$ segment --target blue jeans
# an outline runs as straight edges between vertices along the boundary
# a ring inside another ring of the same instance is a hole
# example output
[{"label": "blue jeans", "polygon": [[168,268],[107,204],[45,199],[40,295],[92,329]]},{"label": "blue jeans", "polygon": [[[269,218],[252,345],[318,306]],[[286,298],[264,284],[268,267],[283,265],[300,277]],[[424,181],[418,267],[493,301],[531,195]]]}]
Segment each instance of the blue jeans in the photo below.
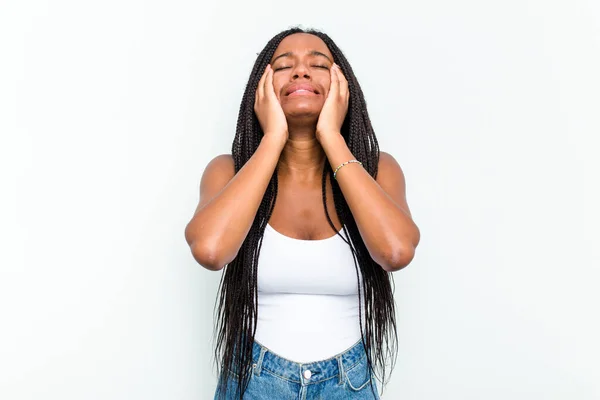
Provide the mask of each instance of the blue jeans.
[{"label": "blue jeans", "polygon": [[[317,399],[336,400],[369,399],[379,400],[374,376],[369,374],[366,353],[361,339],[355,344],[343,352],[326,360],[307,363],[297,363],[279,356],[258,342],[254,341],[253,346],[253,363],[249,382],[243,398],[250,400],[308,400]],[[227,383],[227,400],[236,400],[236,393],[237,383],[232,376]],[[215,393],[216,400],[224,384],[219,376],[219,384]],[[236,377],[235,371],[230,372]]]}]

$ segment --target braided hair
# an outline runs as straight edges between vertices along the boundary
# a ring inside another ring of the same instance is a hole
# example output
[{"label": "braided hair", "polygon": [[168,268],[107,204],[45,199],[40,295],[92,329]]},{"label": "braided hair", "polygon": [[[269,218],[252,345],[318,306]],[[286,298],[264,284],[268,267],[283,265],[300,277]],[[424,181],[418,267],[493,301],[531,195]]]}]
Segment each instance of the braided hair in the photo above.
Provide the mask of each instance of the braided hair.
[{"label": "braided hair", "polygon": [[[225,398],[233,370],[237,381],[235,396],[242,399],[250,377],[254,336],[256,329],[258,296],[257,283],[258,260],[265,228],[273,211],[278,190],[277,168],[270,180],[251,227],[237,255],[224,269],[219,286],[218,306],[215,312],[216,323],[214,333],[216,337],[215,358],[221,379],[220,400]],[[359,290],[359,320],[362,342],[367,350],[368,369],[375,375],[375,369],[382,373],[379,380],[385,385],[386,358],[390,357],[392,371],[397,353],[397,333],[392,283],[392,274],[387,272],[372,259],[361,237],[356,223],[337,183],[332,177],[333,172],[329,163],[325,162],[322,180],[323,203],[327,219],[333,231],[340,236],[328,213],[326,204],[326,183],[328,175],[332,186],[335,209],[347,239],[341,237],[349,246],[353,254]],[[263,133],[254,110],[255,93],[261,76],[279,44],[286,37],[295,33],[308,33],[323,39],[347,80],[350,94],[348,110],[341,129],[341,133],[353,155],[358,159],[369,174],[375,179],[378,171],[379,147],[369,118],[363,93],[349,63],[341,51],[328,35],[318,31],[293,28],[275,35],[258,56],[255,62],[240,105],[235,136],[232,146],[236,174],[252,156],[259,146]],[[364,303],[364,326],[361,316]],[[359,267],[363,278],[359,280]],[[364,292],[364,302],[360,297]]]}]

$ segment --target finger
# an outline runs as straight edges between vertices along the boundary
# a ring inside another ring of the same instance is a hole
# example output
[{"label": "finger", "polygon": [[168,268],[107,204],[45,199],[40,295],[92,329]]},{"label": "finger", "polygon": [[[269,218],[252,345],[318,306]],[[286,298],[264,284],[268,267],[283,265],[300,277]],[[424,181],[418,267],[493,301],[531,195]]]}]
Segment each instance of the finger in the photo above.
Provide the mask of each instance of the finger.
[{"label": "finger", "polygon": [[265,80],[265,94],[266,96],[273,95],[275,94],[273,84],[273,71],[271,67],[269,65],[269,69]]},{"label": "finger", "polygon": [[336,71],[339,83],[339,88],[340,94],[343,98],[347,98],[349,93],[348,88],[348,82],[343,74],[343,73],[337,64],[336,65]]},{"label": "finger", "polygon": [[337,95],[339,94],[339,79],[337,73],[337,66],[334,64],[331,69],[330,74],[331,78],[330,89],[330,93],[334,93],[332,94]]},{"label": "finger", "polygon": [[269,68],[268,64],[259,81],[256,92],[255,100],[255,104],[261,99],[263,98],[264,94],[264,82],[268,73]]}]

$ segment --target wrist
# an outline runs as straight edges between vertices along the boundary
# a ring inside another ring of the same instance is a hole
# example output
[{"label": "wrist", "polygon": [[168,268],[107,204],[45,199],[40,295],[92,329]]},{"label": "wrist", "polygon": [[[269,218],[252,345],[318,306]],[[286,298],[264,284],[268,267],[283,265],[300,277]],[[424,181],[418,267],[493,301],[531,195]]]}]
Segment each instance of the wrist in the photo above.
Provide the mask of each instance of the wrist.
[{"label": "wrist", "polygon": [[265,143],[264,144],[270,147],[274,147],[281,151],[285,146],[286,145],[288,136],[286,131],[285,135],[281,134],[269,134],[265,133],[265,134],[261,139],[261,144]]},{"label": "wrist", "polygon": [[316,137],[322,147],[337,146],[341,144],[345,144],[345,140],[339,131],[333,131],[331,132],[316,133]]}]

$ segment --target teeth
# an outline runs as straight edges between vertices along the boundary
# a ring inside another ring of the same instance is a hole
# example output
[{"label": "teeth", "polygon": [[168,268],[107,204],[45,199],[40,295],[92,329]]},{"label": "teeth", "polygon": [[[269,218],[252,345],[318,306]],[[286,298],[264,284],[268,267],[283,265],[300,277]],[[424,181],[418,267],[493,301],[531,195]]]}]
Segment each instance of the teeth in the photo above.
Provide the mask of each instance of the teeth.
[{"label": "teeth", "polygon": [[310,92],[309,90],[301,89],[297,90],[296,90],[292,93],[301,92]]}]

